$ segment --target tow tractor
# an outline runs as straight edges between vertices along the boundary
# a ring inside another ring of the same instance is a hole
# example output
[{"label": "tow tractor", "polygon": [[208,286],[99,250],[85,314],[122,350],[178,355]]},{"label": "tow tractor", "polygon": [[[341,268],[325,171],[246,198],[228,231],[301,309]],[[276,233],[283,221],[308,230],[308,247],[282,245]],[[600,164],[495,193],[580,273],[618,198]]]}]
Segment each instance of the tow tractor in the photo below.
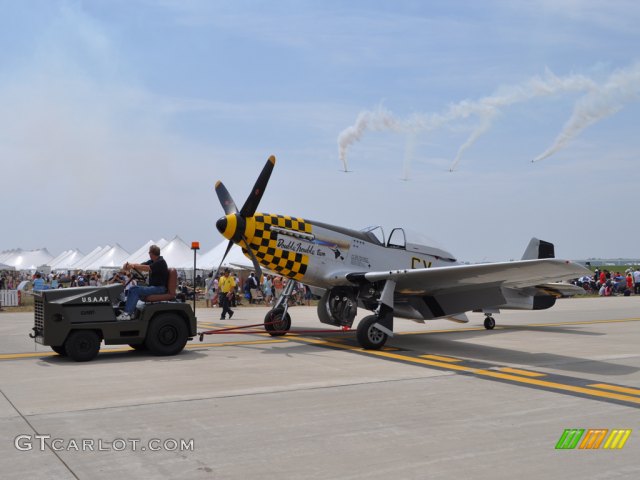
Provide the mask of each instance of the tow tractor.
[{"label": "tow tractor", "polygon": [[[190,305],[176,300],[177,271],[169,268],[168,294],[147,296],[144,303],[137,308],[133,320],[117,321],[116,317],[124,310],[124,284],[115,284],[96,287],[80,287],[46,290],[34,293],[34,326],[30,335],[39,344],[49,346],[58,354],[80,362],[92,360],[98,355],[102,340],[107,345],[128,345],[137,350],[147,350],[154,355],[165,356],[178,354],[197,333],[196,317]],[[138,271],[133,269],[134,277],[141,282],[146,278]]]}]

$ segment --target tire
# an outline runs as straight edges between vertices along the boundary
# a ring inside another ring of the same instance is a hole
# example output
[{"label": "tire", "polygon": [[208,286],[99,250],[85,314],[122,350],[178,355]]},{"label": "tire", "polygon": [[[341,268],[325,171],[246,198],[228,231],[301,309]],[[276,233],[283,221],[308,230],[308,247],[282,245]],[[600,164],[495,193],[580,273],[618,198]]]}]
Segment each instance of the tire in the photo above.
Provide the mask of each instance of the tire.
[{"label": "tire", "polygon": [[286,313],[283,318],[283,309],[271,309],[266,315],[264,321],[264,329],[272,336],[283,336],[290,330],[291,324],[290,314]]},{"label": "tire", "polygon": [[51,346],[51,349],[56,353],[61,356],[67,356],[67,353],[64,345],[60,345],[62,346]]},{"label": "tire", "polygon": [[151,353],[158,356],[167,356],[174,355],[181,352],[184,348],[188,339],[188,334],[187,327],[183,318],[176,314],[172,313],[165,313],[154,316],[150,323],[144,345],[148,348]]},{"label": "tire", "polygon": [[145,343],[138,343],[136,344],[129,344],[130,347],[137,351],[146,351],[147,349],[147,345],[146,347]]},{"label": "tire", "polygon": [[382,348],[387,341],[388,335],[373,326],[378,320],[377,316],[371,315],[363,318],[359,323],[357,327],[356,335],[358,342],[363,349],[374,350],[378,350]]},{"label": "tire", "polygon": [[484,325],[485,329],[490,330],[494,329],[496,322],[495,324],[495,319],[492,317],[486,317],[484,321]]},{"label": "tire", "polygon": [[75,361],[80,362],[90,361],[98,355],[101,340],[98,334],[92,330],[74,330],[68,336],[64,344],[64,348],[68,357]]}]

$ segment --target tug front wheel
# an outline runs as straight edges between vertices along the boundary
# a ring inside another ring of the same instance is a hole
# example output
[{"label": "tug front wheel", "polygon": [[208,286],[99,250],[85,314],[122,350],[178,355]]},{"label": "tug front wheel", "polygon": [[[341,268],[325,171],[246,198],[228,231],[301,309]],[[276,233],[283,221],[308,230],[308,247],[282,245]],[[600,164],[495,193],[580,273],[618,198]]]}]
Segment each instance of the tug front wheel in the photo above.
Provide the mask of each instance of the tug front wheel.
[{"label": "tug front wheel", "polygon": [[377,328],[373,325],[378,322],[378,317],[375,315],[371,315],[363,318],[359,323],[357,327],[356,335],[358,342],[364,349],[377,350],[381,349],[387,341],[388,335]]},{"label": "tug front wheel", "polygon": [[73,330],[68,336],[64,344],[64,350],[70,359],[79,362],[89,361],[95,358],[98,354],[100,347],[101,340],[99,335],[94,330]]},{"label": "tug front wheel", "polygon": [[291,326],[291,319],[288,313],[283,315],[283,309],[279,308],[270,310],[266,315],[264,321],[264,329],[272,336],[283,336],[288,332]]}]

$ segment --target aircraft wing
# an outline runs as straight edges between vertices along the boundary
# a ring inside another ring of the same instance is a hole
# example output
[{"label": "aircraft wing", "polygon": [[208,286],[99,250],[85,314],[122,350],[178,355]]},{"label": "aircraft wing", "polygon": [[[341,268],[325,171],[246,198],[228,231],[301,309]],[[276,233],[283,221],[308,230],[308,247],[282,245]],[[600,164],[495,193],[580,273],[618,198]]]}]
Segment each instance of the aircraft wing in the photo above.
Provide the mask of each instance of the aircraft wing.
[{"label": "aircraft wing", "polygon": [[436,295],[442,293],[478,290],[494,287],[505,287],[515,289],[536,286],[564,280],[572,279],[590,273],[587,269],[575,263],[559,259],[548,258],[541,259],[469,265],[459,265],[435,268],[399,270],[361,273],[347,275],[347,279],[358,284],[363,280],[374,282],[389,280],[394,280],[396,284],[395,292],[406,295]]}]

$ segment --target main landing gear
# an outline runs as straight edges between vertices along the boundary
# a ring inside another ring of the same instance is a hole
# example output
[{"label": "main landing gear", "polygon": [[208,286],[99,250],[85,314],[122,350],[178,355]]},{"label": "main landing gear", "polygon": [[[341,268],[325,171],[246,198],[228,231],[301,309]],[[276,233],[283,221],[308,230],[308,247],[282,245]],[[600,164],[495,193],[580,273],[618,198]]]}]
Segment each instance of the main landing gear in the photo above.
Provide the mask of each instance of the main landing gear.
[{"label": "main landing gear", "polygon": [[370,315],[363,318],[359,323],[357,327],[356,336],[359,344],[365,349],[377,350],[382,348],[388,339],[388,335],[377,327],[378,321],[379,320],[377,315]]},{"label": "main landing gear", "polygon": [[[387,280],[384,287],[374,314],[364,317],[359,323],[356,330],[356,338],[361,347],[365,349],[376,350],[381,349],[385,344],[388,338],[393,336],[393,295],[396,283],[392,280]],[[352,303],[347,292],[338,291],[334,292],[327,292],[321,301],[328,302],[324,310],[318,310],[321,322],[335,326],[342,326],[343,331],[350,329],[355,313],[355,298]],[[281,336],[286,334],[291,326],[291,319],[288,313],[288,300],[293,290],[294,282],[289,282],[276,304],[266,315],[264,321],[264,329],[272,336]],[[334,296],[341,301],[334,305],[329,303],[326,294]]]},{"label": "main landing gear", "polygon": [[359,343],[364,349],[377,350],[382,348],[386,342],[388,338],[393,336],[393,314],[394,310],[393,305],[394,292],[396,284],[394,280],[389,279],[385,283],[383,290],[378,301],[379,305],[374,314],[363,318],[358,325],[356,333],[357,339]]}]

